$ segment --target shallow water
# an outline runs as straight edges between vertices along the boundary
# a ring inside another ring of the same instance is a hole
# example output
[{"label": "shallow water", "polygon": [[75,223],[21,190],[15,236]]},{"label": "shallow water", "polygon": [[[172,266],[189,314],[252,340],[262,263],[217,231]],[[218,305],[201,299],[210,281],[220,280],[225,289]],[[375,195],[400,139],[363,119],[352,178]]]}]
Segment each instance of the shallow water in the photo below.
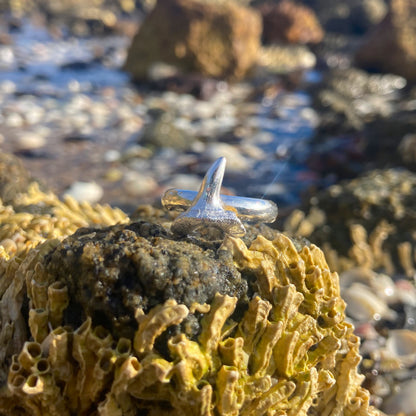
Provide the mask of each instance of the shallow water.
[{"label": "shallow water", "polygon": [[[160,92],[142,92],[130,84],[128,75],[119,69],[124,61],[129,38],[117,36],[83,39],[55,39],[43,28],[28,22],[22,25],[22,30],[10,34],[13,44],[0,46],[0,131],[4,137],[2,149],[20,154],[30,171],[60,194],[75,181],[95,181],[105,189],[103,201],[126,206],[154,200],[159,191],[151,192],[140,201],[126,196],[123,188],[103,179],[112,164],[105,160],[109,151],[123,152],[134,134],[139,134],[143,124],[148,122],[147,110],[156,100],[164,102],[166,95]],[[319,182],[320,177],[306,167],[305,162],[311,151],[310,141],[317,121],[317,114],[311,109],[309,96],[302,91],[288,92],[283,90],[273,97],[264,96],[255,102],[258,111],[241,121],[242,116],[237,112],[230,117],[225,108],[233,107],[238,100],[231,96],[226,106],[216,114],[214,121],[225,131],[234,129],[237,124],[248,128],[255,136],[244,137],[244,144],[249,143],[261,155],[254,157],[240,149],[241,143],[234,143],[237,152],[243,152],[249,168],[242,171],[227,172],[223,184],[236,194],[273,199],[282,207],[297,205],[302,192]],[[170,177],[179,172],[186,174],[187,168],[173,162],[177,153],[155,152],[151,159],[126,166],[117,166],[122,172],[131,169],[153,176],[157,183],[167,185]],[[24,131],[43,135],[48,143],[43,148],[28,151],[20,149],[18,137]],[[186,114],[186,105],[180,118],[191,128],[201,122],[197,116]],[[207,162],[204,158],[204,146],[199,150],[192,149],[188,153],[197,161]],[[304,79],[315,81],[318,73],[309,72]],[[173,97],[173,106],[181,101],[178,97]],[[172,165],[161,168],[157,165],[168,162]],[[76,137],[68,145],[68,135]],[[184,95],[183,102],[189,99]],[[215,142],[215,135],[210,140]]]}]

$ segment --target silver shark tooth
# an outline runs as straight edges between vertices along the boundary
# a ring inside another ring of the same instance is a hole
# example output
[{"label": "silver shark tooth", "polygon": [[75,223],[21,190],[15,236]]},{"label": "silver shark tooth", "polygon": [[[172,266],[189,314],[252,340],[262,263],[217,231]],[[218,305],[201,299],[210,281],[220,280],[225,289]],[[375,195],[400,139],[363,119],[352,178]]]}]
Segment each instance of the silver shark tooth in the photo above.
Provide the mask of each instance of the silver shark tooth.
[{"label": "silver shark tooth", "polygon": [[211,166],[208,170],[203,180],[198,193],[191,205],[187,210],[179,215],[173,222],[170,230],[175,234],[183,236],[186,235],[191,235],[196,232],[205,228],[215,228],[222,231],[225,234],[234,237],[241,237],[245,235],[245,228],[235,212],[225,209],[220,194],[221,187],[225,170],[226,161],[225,157],[219,157]]}]

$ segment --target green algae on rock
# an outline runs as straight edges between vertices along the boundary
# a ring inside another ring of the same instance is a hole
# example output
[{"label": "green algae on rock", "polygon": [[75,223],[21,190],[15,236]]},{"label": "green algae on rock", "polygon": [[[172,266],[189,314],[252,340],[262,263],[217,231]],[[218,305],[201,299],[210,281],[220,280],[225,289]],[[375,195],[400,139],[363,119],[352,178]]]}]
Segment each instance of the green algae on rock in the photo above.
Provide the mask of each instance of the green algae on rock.
[{"label": "green algae on rock", "polygon": [[[259,234],[248,246],[240,239],[228,237],[218,249],[187,240],[176,240],[168,230],[169,220],[156,210],[142,209],[153,222],[142,220],[136,222],[108,226],[111,219],[127,222],[119,212],[97,206],[60,202],[55,196],[32,189],[30,194],[19,196],[20,201],[49,204],[51,214],[32,214],[28,221],[18,223],[18,229],[26,233],[23,246],[9,252],[0,246],[0,351],[3,365],[0,372],[0,414],[6,416],[125,415],[170,416],[377,415],[377,411],[369,405],[369,393],[361,387],[364,376],[358,374],[359,340],[353,333],[353,326],[345,321],[345,305],[340,296],[337,273],[330,271],[322,251],[314,245],[294,244],[288,237],[275,231],[269,233],[270,240]],[[37,217],[53,223],[55,216],[61,220],[66,217],[66,227],[56,227],[57,235],[44,234],[34,226]],[[11,206],[6,206],[1,219],[3,226],[19,220]],[[79,221],[90,226],[67,236],[72,227],[79,227]]]}]

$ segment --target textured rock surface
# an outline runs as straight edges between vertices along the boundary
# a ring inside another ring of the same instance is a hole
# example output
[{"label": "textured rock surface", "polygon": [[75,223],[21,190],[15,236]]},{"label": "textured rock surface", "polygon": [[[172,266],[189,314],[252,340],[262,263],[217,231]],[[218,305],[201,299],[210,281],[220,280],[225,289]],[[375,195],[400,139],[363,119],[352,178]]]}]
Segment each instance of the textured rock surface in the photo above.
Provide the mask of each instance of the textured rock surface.
[{"label": "textured rock surface", "polygon": [[[171,299],[190,307],[194,301],[202,304],[212,301],[216,292],[237,297],[242,301],[247,301],[247,284],[233,264],[232,257],[223,252],[216,253],[212,250],[204,250],[193,243],[171,240],[166,230],[159,225],[141,221],[135,223],[96,230],[91,228],[82,228],[62,242],[46,260],[44,265],[50,280],[57,279],[68,287],[71,301],[68,310],[68,317],[73,325],[78,326],[88,316],[92,317],[93,323],[107,326],[113,335],[131,337],[135,329],[134,312],[138,307],[146,312],[154,306]],[[78,316],[74,315],[71,311],[80,309],[84,312]]]},{"label": "textured rock surface", "polygon": [[266,2],[260,6],[260,10],[263,20],[263,40],[267,43],[285,42],[290,43],[318,43],[322,40],[324,33],[322,28],[316,16],[313,11],[307,7],[289,0],[285,0],[278,3],[272,3]]},{"label": "textured rock surface", "polygon": [[244,77],[254,64],[257,58],[257,50],[260,44],[261,26],[261,21],[257,13],[234,2],[217,2],[211,3],[194,0],[159,0],[155,7],[142,24],[130,47],[124,67],[136,79],[147,78],[150,67],[157,62],[163,62],[176,66],[185,72],[198,72],[208,76],[237,79]]},{"label": "textured rock surface", "polygon": [[286,223],[286,229],[297,235],[302,235],[323,247],[329,259],[335,261],[330,265],[340,270],[353,264],[373,269],[382,268],[392,273],[395,269],[410,276],[414,273],[414,256],[416,245],[414,233],[415,223],[416,175],[406,170],[391,169],[372,171],[356,179],[333,186],[312,199],[312,202],[306,212],[296,211]]},{"label": "textured rock surface", "polygon": [[336,134],[357,131],[362,131],[366,124],[376,119],[375,125],[382,118],[389,119],[393,110],[393,105],[397,99],[397,93],[406,86],[406,79],[390,74],[369,74],[362,70],[353,68],[334,69],[327,72],[320,83],[311,90],[314,101],[314,107],[319,110],[321,117],[319,129],[321,133]]},{"label": "textured rock surface", "polygon": [[[17,195],[21,212],[16,213],[11,206],[3,206],[1,215],[0,272],[0,414],[7,416],[126,415],[170,416],[337,415],[378,415],[377,411],[369,405],[369,393],[361,387],[364,376],[358,374],[359,340],[353,333],[353,326],[345,321],[345,304],[340,295],[338,275],[330,271],[321,250],[313,245],[293,241],[277,231],[251,227],[245,241],[227,237],[222,244],[189,239],[176,241],[169,232],[170,216],[160,210],[145,206],[136,212],[138,221],[128,224],[110,225],[128,220],[120,211],[97,205],[79,204],[70,199],[63,203],[52,194],[43,193],[33,183],[26,193]],[[68,237],[68,233],[82,225],[88,225]]]},{"label": "textured rock surface", "polygon": [[414,47],[416,40],[416,2],[413,0],[391,0],[390,9],[388,13],[381,23],[370,32],[356,55],[356,62],[362,68],[384,72],[390,72],[398,74],[412,81],[416,81],[416,51]]}]

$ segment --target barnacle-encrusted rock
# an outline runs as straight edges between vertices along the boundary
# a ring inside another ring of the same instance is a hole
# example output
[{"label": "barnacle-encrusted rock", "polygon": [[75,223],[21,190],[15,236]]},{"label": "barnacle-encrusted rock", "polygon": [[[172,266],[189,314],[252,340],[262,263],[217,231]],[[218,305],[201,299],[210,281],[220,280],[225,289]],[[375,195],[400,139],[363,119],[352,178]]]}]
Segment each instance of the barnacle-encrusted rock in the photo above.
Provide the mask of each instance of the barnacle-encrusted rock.
[{"label": "barnacle-encrusted rock", "polygon": [[356,179],[333,186],[312,199],[310,205],[305,212],[297,211],[291,215],[285,226],[287,231],[306,237],[323,248],[331,267],[339,271],[354,265],[375,269],[382,268],[388,272],[401,271],[412,277],[414,273],[414,258],[416,243],[414,232],[416,221],[415,203],[416,199],[416,175],[404,169],[374,170]]},{"label": "barnacle-encrusted rock", "polygon": [[[92,316],[94,324],[101,323],[107,325],[113,334],[131,337],[136,327],[134,313],[137,307],[147,311],[152,307],[171,299],[190,307],[195,301],[202,304],[212,301],[216,292],[247,300],[247,282],[243,279],[235,266],[231,255],[223,250],[217,254],[212,250],[204,250],[197,245],[168,238],[168,233],[162,226],[142,221],[126,225],[119,225],[102,229],[82,228],[59,244],[41,264],[49,281],[59,280],[68,286],[71,301],[68,315],[72,324],[79,325],[86,316]],[[71,313],[73,309],[85,311],[83,315]]]},{"label": "barnacle-encrusted rock", "polygon": [[[248,247],[242,239],[226,238],[217,251],[215,245],[189,240],[175,240],[167,228],[156,222],[167,224],[167,220],[142,221],[105,227],[81,229],[63,240],[70,224],[75,227],[80,218],[91,224],[94,214],[102,216],[100,224],[121,214],[108,208],[60,204],[51,195],[32,190],[32,194],[21,195],[21,201],[30,201],[39,208],[42,199],[48,213],[35,214],[53,223],[53,218],[68,211],[66,227],[56,227],[56,239],[46,233],[39,241],[34,239],[33,218],[19,225],[19,232],[32,231],[24,236],[31,246],[9,254],[0,244],[0,352],[3,365],[0,374],[0,414],[6,416],[127,415],[170,416],[377,415],[377,411],[369,405],[369,393],[361,387],[364,376],[358,374],[359,340],[353,333],[353,326],[345,321],[345,305],[340,295],[337,273],[329,271],[323,252],[314,245],[294,244],[288,237],[275,231],[269,234],[270,240],[259,234]],[[1,217],[4,225],[17,221],[13,209],[9,208],[10,215]]]}]

